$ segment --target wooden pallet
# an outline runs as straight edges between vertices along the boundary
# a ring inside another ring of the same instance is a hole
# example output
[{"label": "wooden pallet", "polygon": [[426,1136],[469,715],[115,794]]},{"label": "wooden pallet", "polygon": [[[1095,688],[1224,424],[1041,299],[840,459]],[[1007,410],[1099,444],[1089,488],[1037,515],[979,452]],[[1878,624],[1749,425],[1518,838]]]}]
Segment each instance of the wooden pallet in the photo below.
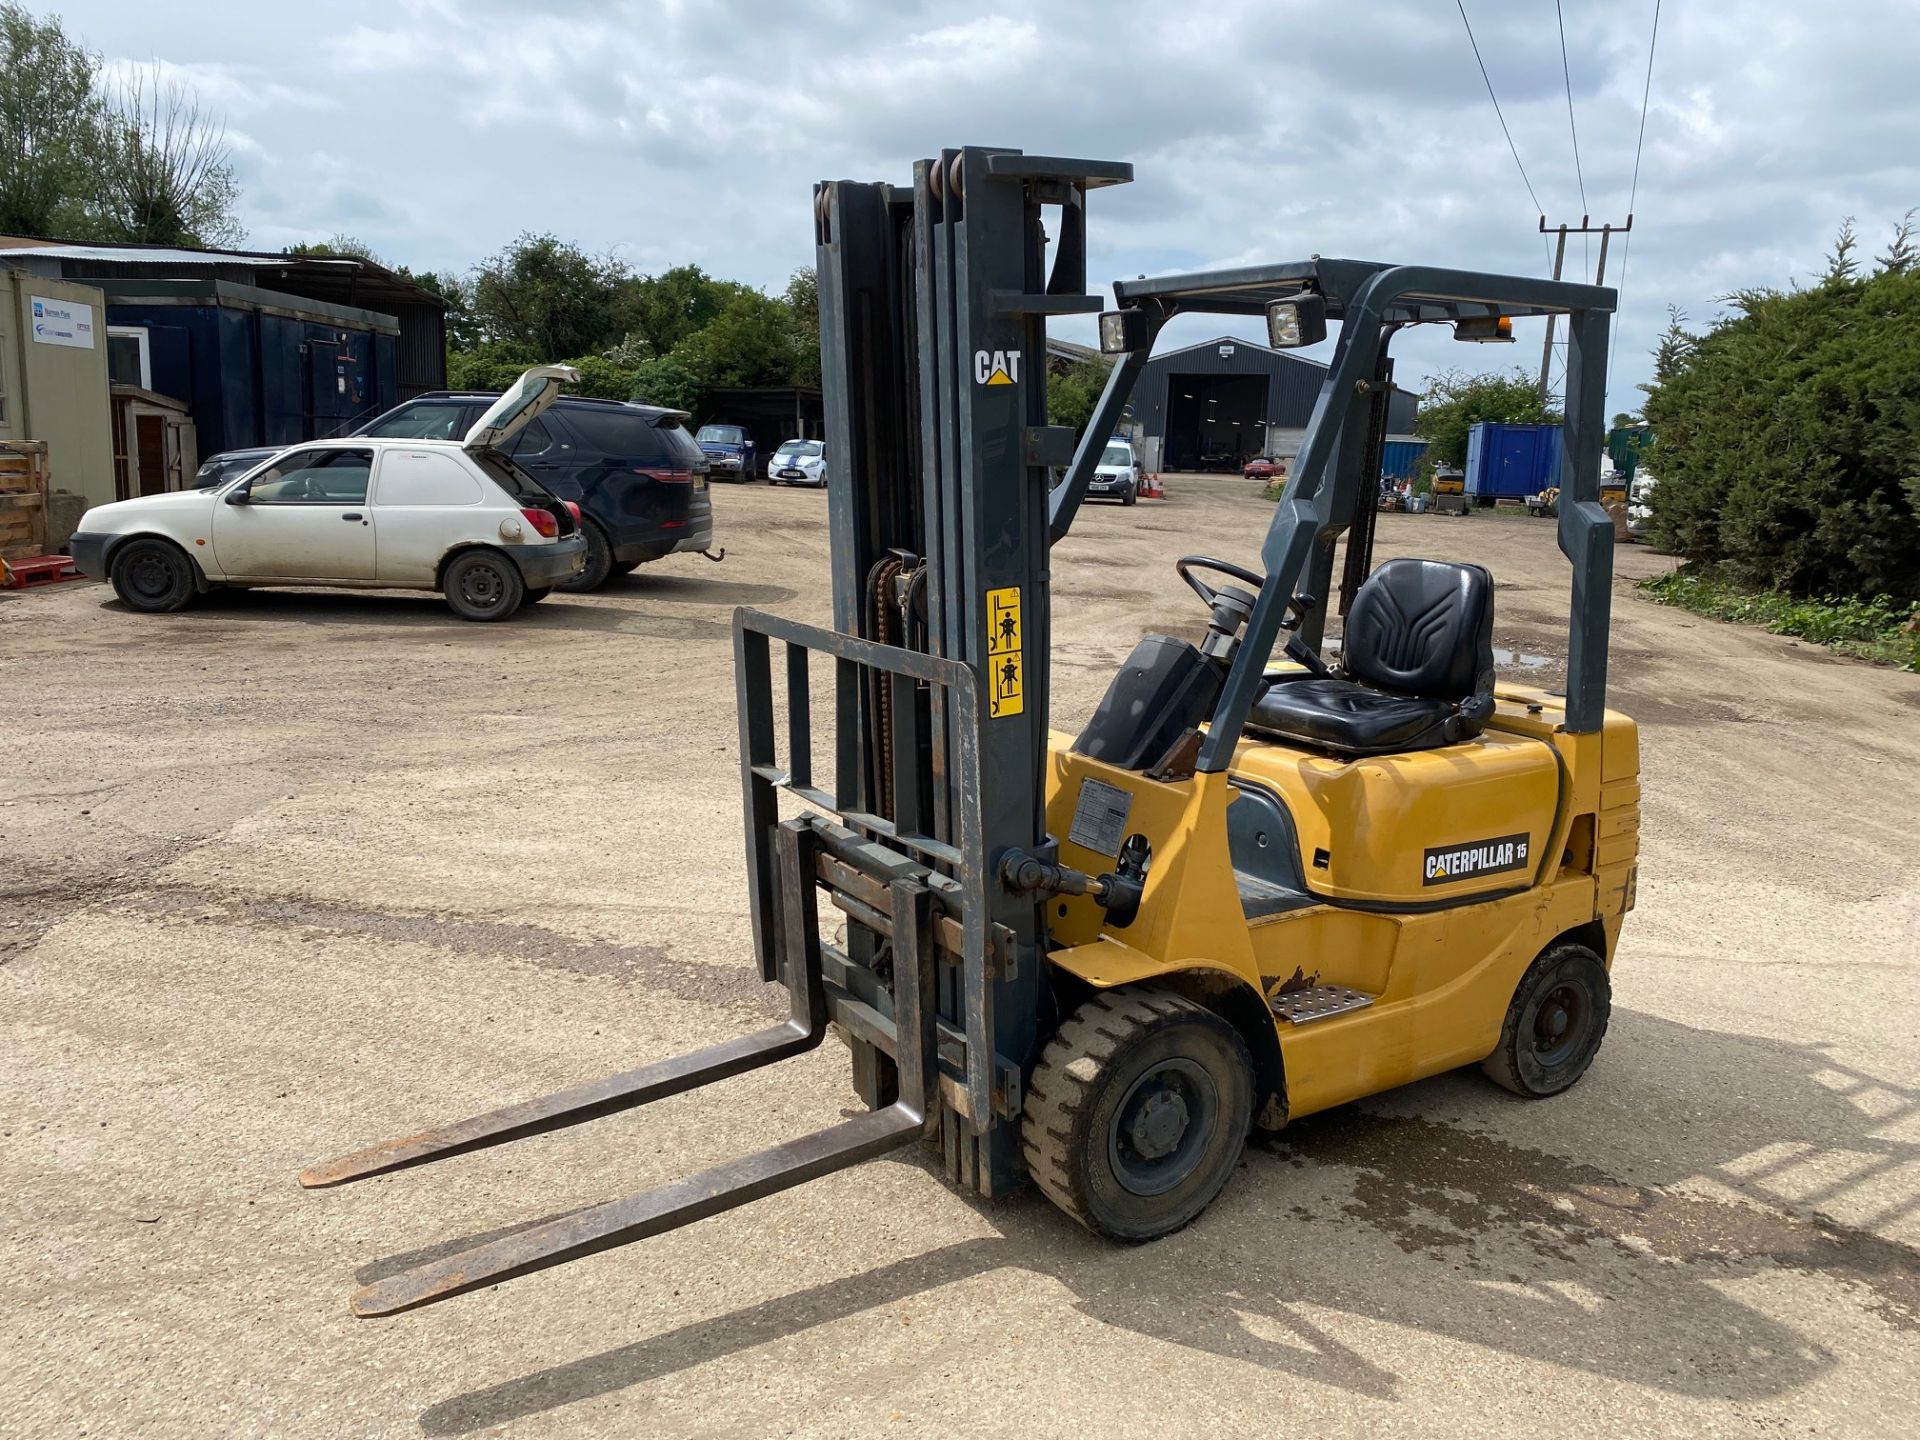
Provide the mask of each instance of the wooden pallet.
[{"label": "wooden pallet", "polygon": [[0,578],[7,588],[18,589],[31,588],[84,578],[69,557],[63,555],[0,560]]},{"label": "wooden pallet", "polygon": [[46,546],[46,526],[49,479],[46,441],[0,441],[0,556],[12,560],[42,556]]}]

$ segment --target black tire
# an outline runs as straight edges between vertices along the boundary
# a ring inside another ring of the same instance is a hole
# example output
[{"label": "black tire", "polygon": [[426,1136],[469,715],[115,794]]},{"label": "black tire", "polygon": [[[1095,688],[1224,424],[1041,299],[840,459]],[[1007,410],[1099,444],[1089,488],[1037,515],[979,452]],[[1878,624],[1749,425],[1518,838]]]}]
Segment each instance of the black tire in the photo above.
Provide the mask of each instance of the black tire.
[{"label": "black tire", "polygon": [[610,574],[615,577],[628,575],[638,568],[642,562],[636,561],[614,561],[610,567]]},{"label": "black tire", "polygon": [[499,550],[475,549],[460,553],[447,565],[442,578],[443,595],[452,610],[463,619],[478,622],[503,621],[516,613],[525,600],[527,588],[516,564]]},{"label": "black tire", "polygon": [[1137,502],[1137,486],[1130,484],[1124,492],[1122,502],[1124,506],[1133,507]]},{"label": "black tire", "polygon": [[1227,1020],[1180,995],[1144,988],[1101,993],[1078,1008],[1047,1044],[1026,1093],[1021,1134],[1026,1165],[1039,1187],[1061,1209],[1093,1233],[1134,1244],[1158,1238],[1189,1224],[1223,1188],[1239,1161],[1251,1123],[1253,1080],[1249,1051]]},{"label": "black tire", "polygon": [[614,562],[610,543],[604,531],[591,520],[583,523],[583,533],[587,542],[587,552],[583,568],[571,576],[559,582],[557,588],[571,592],[585,592],[597,589],[607,582]]},{"label": "black tire", "polygon": [[193,563],[179,546],[158,537],[140,537],[123,543],[115,553],[110,569],[110,580],[117,595],[129,608],[146,613],[174,612],[186,608],[197,596],[197,579]]},{"label": "black tire", "polygon": [[1602,959],[1588,946],[1570,942],[1551,946],[1533,962],[1515,990],[1495,1052],[1482,1062],[1482,1070],[1500,1086],[1527,1099],[1545,1098],[1566,1091],[1585,1073],[1602,1043],[1610,1017],[1610,981]]},{"label": "black tire", "polygon": [[535,604],[549,597],[552,593],[553,586],[526,588],[523,598],[523,604],[528,605]]}]

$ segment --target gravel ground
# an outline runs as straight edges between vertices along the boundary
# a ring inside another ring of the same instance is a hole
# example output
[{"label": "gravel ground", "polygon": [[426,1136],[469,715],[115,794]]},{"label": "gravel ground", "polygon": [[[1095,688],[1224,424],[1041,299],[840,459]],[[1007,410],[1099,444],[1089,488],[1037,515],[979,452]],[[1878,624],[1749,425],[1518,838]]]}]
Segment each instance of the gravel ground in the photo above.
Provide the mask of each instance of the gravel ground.
[{"label": "gravel ground", "polygon": [[[0,1414],[14,1435],[790,1435],[1024,1433],[1038,1436],[1508,1433],[1909,1434],[1920,1384],[1920,887],[1920,680],[1649,604],[1626,583],[1667,563],[1629,548],[1615,596],[1614,703],[1642,723],[1645,796],[1640,894],[1617,957],[1613,1029],[1590,1077],[1560,1100],[1523,1104],[1466,1070],[1307,1121],[1249,1154],[1223,1198],[1189,1231],[1137,1250],[1096,1243],[1030,1193],[990,1206],[955,1195],[917,1155],[883,1160],[672,1235],[386,1322],[350,1318],[349,1289],[458,1242],[635,1189],[851,1113],[840,1047],[621,1118],[335,1192],[300,1192],[295,1169],[346,1148],[724,1038],[777,1013],[780,997],[749,974],[728,616],[741,603],[827,620],[825,497],[751,487],[717,496],[724,565],[679,557],[582,599],[559,595],[506,626],[462,625],[433,597],[305,592],[224,595],[177,617],[134,616],[92,584],[0,596],[7,760],[0,819]],[[1245,481],[1176,479],[1169,501],[1091,510],[1056,554],[1056,724],[1076,729],[1142,629],[1191,629],[1204,618],[1171,569],[1187,550],[1248,562],[1268,511]],[[1567,572],[1543,523],[1385,516],[1378,551],[1483,560],[1499,577],[1497,638],[1512,674],[1558,679]]]}]

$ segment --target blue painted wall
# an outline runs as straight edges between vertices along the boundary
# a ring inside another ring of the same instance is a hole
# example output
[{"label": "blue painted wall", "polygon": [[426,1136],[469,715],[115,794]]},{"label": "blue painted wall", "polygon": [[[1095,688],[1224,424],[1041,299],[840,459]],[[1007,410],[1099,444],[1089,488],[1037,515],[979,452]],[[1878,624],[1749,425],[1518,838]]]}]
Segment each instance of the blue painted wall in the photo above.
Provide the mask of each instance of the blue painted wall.
[{"label": "blue painted wall", "polygon": [[335,434],[398,403],[396,337],[331,321],[305,320],[209,301],[203,304],[108,303],[108,324],[147,327],[153,389],[187,403],[195,422],[198,453],[204,458],[228,449],[287,444]]}]

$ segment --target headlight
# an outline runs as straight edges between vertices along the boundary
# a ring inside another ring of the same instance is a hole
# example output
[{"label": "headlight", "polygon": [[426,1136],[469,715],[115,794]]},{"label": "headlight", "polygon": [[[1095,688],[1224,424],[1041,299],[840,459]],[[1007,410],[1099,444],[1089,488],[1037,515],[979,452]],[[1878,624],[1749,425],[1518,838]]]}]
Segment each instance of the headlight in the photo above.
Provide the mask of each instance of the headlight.
[{"label": "headlight", "polygon": [[1291,299],[1273,302],[1266,308],[1270,347],[1277,349],[1299,348],[1320,343],[1327,335],[1326,303],[1319,295],[1304,293]]},{"label": "headlight", "polygon": [[1103,312],[1099,318],[1100,347],[1104,354],[1118,354],[1145,348],[1151,343],[1146,313],[1138,310]]}]

